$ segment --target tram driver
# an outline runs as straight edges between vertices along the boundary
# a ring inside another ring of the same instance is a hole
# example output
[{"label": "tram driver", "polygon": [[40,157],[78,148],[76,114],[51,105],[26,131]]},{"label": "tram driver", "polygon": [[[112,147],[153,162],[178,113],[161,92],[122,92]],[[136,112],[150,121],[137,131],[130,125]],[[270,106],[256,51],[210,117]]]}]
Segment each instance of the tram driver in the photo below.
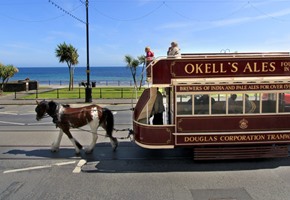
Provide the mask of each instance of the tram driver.
[{"label": "tram driver", "polygon": [[153,125],[163,125],[163,113],[165,110],[165,108],[163,104],[163,97],[160,91],[159,92],[159,88],[157,88],[157,94],[155,102],[153,106],[152,113],[151,111],[151,116],[153,116]]}]

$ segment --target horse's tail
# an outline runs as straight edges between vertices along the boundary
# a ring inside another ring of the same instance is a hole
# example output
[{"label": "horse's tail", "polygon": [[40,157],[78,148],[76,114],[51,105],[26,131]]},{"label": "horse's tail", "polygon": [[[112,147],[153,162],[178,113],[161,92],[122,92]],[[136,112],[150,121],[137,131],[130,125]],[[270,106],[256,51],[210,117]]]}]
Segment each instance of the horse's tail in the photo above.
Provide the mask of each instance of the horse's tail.
[{"label": "horse's tail", "polygon": [[103,116],[105,121],[106,127],[106,135],[110,138],[112,147],[113,149],[114,152],[118,146],[118,142],[117,138],[113,137],[114,123],[114,116],[111,110],[107,109],[108,108],[103,108]]},{"label": "horse's tail", "polygon": [[105,117],[104,120],[104,121],[106,125],[106,131],[107,135],[109,138],[113,137],[112,135],[114,128],[114,117],[112,112],[110,112],[112,111],[106,108],[103,108],[103,116]]}]

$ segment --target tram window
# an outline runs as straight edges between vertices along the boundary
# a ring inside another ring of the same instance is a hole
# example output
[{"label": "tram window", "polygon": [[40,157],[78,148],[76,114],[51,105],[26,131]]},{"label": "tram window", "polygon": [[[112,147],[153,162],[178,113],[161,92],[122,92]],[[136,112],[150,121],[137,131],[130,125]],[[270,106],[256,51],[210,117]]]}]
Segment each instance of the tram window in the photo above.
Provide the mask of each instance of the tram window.
[{"label": "tram window", "polygon": [[192,95],[177,95],[176,101],[177,103],[177,115],[192,115]]},{"label": "tram window", "polygon": [[[228,94],[227,96],[228,98],[226,104],[225,102],[223,109],[224,107],[225,111],[226,109],[228,114],[239,114],[243,113],[243,99],[241,94]],[[227,104],[227,108],[226,106]]]},{"label": "tram window", "polygon": [[209,114],[209,110],[210,96],[207,94],[201,94],[199,95],[194,95],[194,114]]},{"label": "tram window", "polygon": [[245,113],[259,113],[259,106],[256,106],[260,104],[259,103],[260,96],[258,94],[254,93],[247,93],[249,94],[244,94],[245,108]]},{"label": "tram window", "polygon": [[290,93],[280,93],[279,96],[279,112],[290,112]]},{"label": "tram window", "polygon": [[214,101],[214,103],[213,103],[212,104],[211,111],[212,114],[224,114],[226,113],[226,109],[224,107],[226,100],[226,94],[215,94],[211,95],[211,98],[212,102]]},{"label": "tram window", "polygon": [[277,94],[273,93],[263,93],[262,96],[262,113],[275,113],[276,111],[276,105],[277,97],[276,99]]}]

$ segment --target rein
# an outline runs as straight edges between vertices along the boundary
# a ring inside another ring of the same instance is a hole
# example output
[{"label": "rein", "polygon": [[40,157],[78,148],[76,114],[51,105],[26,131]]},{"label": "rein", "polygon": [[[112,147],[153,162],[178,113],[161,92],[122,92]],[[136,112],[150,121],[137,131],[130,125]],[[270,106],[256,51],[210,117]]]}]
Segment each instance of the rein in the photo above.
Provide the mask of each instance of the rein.
[{"label": "rein", "polygon": [[[118,139],[126,139],[130,138],[130,141],[134,140],[132,138],[131,140],[131,135],[134,135],[134,131],[133,130],[128,128],[126,129],[115,129],[114,127],[114,129],[116,132],[121,131],[128,131],[128,135],[125,137],[115,137]],[[85,129],[80,128],[76,128],[76,129],[87,132],[92,133],[93,133],[92,131]],[[103,134],[101,134],[97,133],[98,137],[99,136],[107,137],[107,135]]]},{"label": "rein", "polygon": [[134,111],[134,108],[126,108],[128,109],[124,109],[114,110],[110,110],[113,111]]}]

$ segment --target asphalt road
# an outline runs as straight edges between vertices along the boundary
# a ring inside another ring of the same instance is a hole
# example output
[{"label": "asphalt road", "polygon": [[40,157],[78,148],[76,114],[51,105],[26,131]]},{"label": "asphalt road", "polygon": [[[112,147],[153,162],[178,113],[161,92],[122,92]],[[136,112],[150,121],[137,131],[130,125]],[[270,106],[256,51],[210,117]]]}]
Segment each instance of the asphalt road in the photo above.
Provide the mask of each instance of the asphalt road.
[{"label": "asphalt road", "polygon": [[[117,199],[131,200],[136,199],[151,199],[187,200],[191,199],[204,200],[290,200],[290,158],[243,160],[197,162],[192,160],[192,154],[191,149],[155,150],[142,149],[129,139],[120,140],[120,144],[116,152],[112,151],[108,138],[100,135],[93,154],[87,155],[82,151],[80,156],[76,156],[70,142],[64,135],[59,152],[55,153],[50,152],[50,146],[55,138],[58,131],[51,122],[49,117],[39,122],[35,120],[34,106],[13,105],[0,107],[0,199],[25,199],[29,200],[44,199]],[[131,117],[131,111],[118,111],[131,107],[127,105],[107,105],[115,112],[116,129],[132,128]],[[83,145],[90,144],[90,133],[78,130],[73,130],[73,134]],[[127,136],[127,131],[114,133],[114,135],[120,137]],[[105,134],[100,128],[99,134]]]}]

